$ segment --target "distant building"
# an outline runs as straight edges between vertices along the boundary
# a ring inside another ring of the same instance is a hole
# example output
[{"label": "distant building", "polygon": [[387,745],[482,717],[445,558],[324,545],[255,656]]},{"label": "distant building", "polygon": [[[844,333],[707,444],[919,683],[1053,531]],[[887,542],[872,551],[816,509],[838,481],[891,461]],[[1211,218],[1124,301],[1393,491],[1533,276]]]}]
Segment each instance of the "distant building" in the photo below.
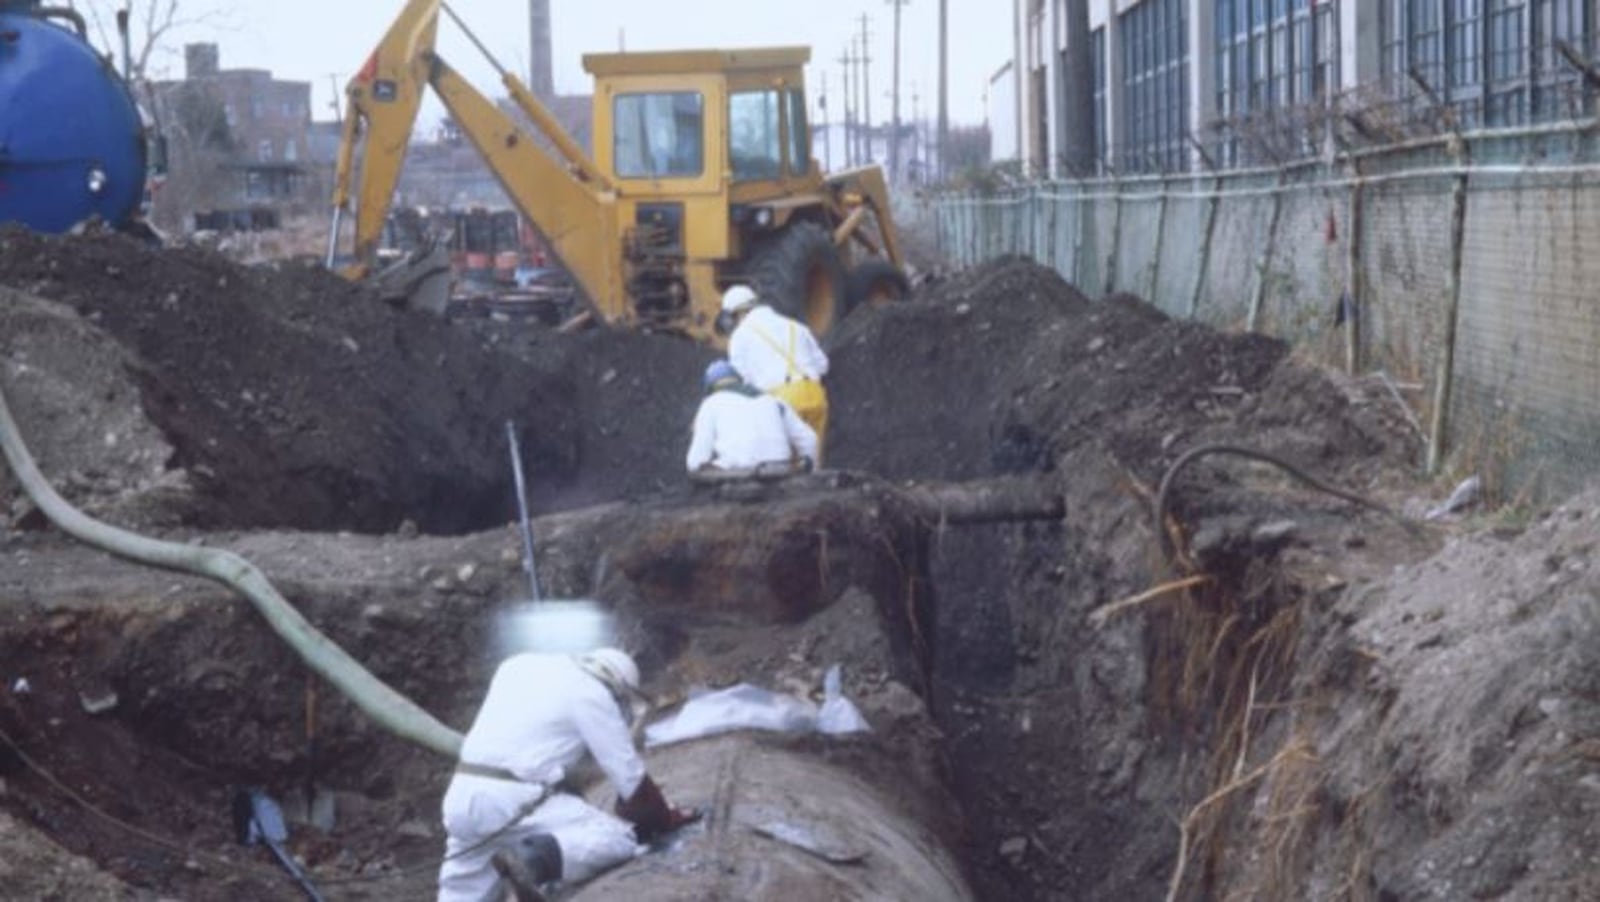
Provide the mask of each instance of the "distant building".
[{"label": "distant building", "polygon": [[[1591,0],[1089,0],[1089,42],[1101,172],[1189,171],[1210,162],[1222,167],[1268,163],[1323,153],[1336,128],[1368,144],[1444,128],[1510,127],[1593,116],[1600,91],[1595,61],[1600,52],[1600,14]],[[1065,0],[1012,0],[1016,25],[1009,87],[1014,97],[1013,137],[1030,172],[1060,175],[1064,61],[1076,48],[1066,47]]]},{"label": "distant building", "polygon": [[[431,140],[414,142],[409,149],[396,193],[395,206],[441,208],[509,208],[514,205],[481,155],[453,121],[445,120]],[[543,99],[543,103],[563,129],[581,147],[589,151],[592,141],[591,97],[587,95],[566,95]],[[539,134],[514,102],[502,97],[496,105],[528,135]],[[555,153],[548,141],[539,141],[548,151]]]},{"label": "distant building", "polygon": [[185,226],[195,211],[269,205],[292,214],[326,193],[327,174],[314,170],[310,82],[276,80],[268,70],[220,68],[218,45],[205,43],[185,47],[185,78],[152,83],[159,126],[167,139],[170,158],[170,175],[155,210],[166,226]]}]

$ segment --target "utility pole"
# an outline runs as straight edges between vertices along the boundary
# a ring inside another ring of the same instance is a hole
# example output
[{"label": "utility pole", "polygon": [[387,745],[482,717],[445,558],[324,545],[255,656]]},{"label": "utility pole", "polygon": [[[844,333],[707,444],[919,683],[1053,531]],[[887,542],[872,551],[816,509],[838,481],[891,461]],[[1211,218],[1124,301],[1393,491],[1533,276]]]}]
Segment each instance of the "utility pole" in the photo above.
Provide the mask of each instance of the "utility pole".
[{"label": "utility pole", "polygon": [[829,126],[827,100],[828,96],[827,85],[827,74],[824,69],[821,73],[821,88],[818,105],[819,111],[818,133],[823,136],[824,165],[824,171],[829,172],[833,171],[831,156],[832,133]]},{"label": "utility pole", "polygon": [[1066,55],[1063,85],[1063,139],[1062,161],[1069,175],[1080,178],[1094,173],[1098,154],[1097,132],[1104,125],[1095,121],[1093,92],[1094,75],[1089,52],[1088,0],[1069,0],[1064,4],[1065,22]]},{"label": "utility pole", "polygon": [[854,112],[852,138],[852,150],[856,165],[862,165],[867,161],[862,149],[862,97],[861,93],[863,74],[861,65],[864,53],[860,45],[859,34],[851,37],[852,87],[852,107]]},{"label": "utility pole", "polygon": [[851,46],[847,46],[837,61],[842,65],[842,93],[844,106],[843,113],[843,144],[845,167],[853,167],[855,161],[853,141],[852,119],[851,68],[854,59]]},{"label": "utility pole", "polygon": [[948,98],[948,0],[939,0],[939,66],[937,142],[938,162],[937,170],[941,180],[948,176],[947,163],[947,155],[949,143]]},{"label": "utility pole", "polygon": [[892,122],[889,143],[889,165],[891,183],[900,180],[902,176],[900,147],[901,141],[900,90],[901,13],[902,9],[910,0],[886,0],[894,9],[893,31]]},{"label": "utility pole", "polygon": [[344,118],[341,101],[341,90],[338,79],[338,73],[328,73],[332,94],[330,105],[335,113],[337,121],[342,122]]},{"label": "utility pole", "polygon": [[920,97],[917,85],[913,81],[912,90],[912,142],[911,155],[914,162],[920,161],[919,167],[921,176],[925,177],[927,172],[927,165],[922,153],[920,110],[919,102]]},{"label": "utility pole", "polygon": [[870,64],[872,59],[869,52],[870,33],[868,28],[869,18],[864,12],[859,18],[861,29],[861,63],[863,104],[862,109],[864,145],[863,163],[874,162],[873,135],[873,126],[870,103]]}]

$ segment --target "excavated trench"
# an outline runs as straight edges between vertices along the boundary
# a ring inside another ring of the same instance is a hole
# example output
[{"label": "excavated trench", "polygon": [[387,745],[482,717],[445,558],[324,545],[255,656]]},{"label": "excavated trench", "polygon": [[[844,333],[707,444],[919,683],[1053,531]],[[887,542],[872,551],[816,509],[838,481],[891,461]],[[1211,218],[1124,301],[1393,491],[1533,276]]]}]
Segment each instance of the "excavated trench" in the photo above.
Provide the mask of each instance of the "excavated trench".
[{"label": "excavated trench", "polygon": [[[111,521],[239,551],[256,562],[309,618],[377,674],[451,725],[467,724],[497,655],[495,612],[524,593],[502,424],[516,422],[532,477],[540,574],[552,594],[595,597],[613,608],[661,694],[746,679],[778,688],[814,688],[823,667],[843,661],[847,686],[876,728],[869,740],[759,739],[709,750],[723,777],[681,770],[680,787],[725,798],[731,825],[783,795],[732,799],[740,768],[792,768],[811,796],[859,795],[884,835],[849,834],[880,863],[923,861],[951,892],[985,898],[1157,898],[1176,885],[1196,898],[1243,886],[1224,851],[1252,828],[1236,804],[1195,805],[1297,737],[1257,705],[1284,703],[1318,649],[1307,644],[1345,581],[1424,555],[1432,541],[1256,467],[1210,458],[1178,478],[1170,496],[1181,559],[1166,559],[1150,511],[1164,471],[1184,450],[1213,442],[1248,443],[1385,498],[1401,488],[1415,445],[1399,412],[1291,360],[1280,342],[1171,321],[1131,296],[1091,302],[1043,268],[1005,260],[925,289],[914,303],[858,312],[833,335],[831,474],[742,497],[692,491],[681,480],[681,457],[706,351],[666,337],[599,332],[565,337],[506,322],[447,323],[379,305],[311,267],[243,269],[196,250],[152,255],[112,237],[56,242],[10,233],[0,236],[0,283],[62,306],[7,296],[0,325],[0,379],[42,466],[74,502]],[[293,814],[308,785],[336,798],[337,822],[296,830],[294,849],[338,898],[428,898],[445,765],[383,733],[308,674],[249,608],[209,584],[125,565],[60,540],[2,480],[0,676],[29,690],[0,695],[0,725],[23,751],[0,749],[0,811],[62,847],[33,860],[40,890],[111,899],[128,890],[197,899],[288,898],[295,892],[263,854],[233,844],[226,813],[234,787],[267,786]],[[1064,518],[959,526],[906,502],[903,485],[1023,476],[1065,498]],[[829,885],[828,897],[892,897],[905,878],[867,866],[823,882],[813,856],[794,880],[698,884],[734,896]],[[745,832],[724,829],[703,839],[741,862],[774,853]],[[1203,582],[1107,613],[1105,607],[1191,573]],[[88,813],[67,788],[124,822],[177,843],[167,847]],[[646,894],[648,867],[595,890]],[[805,761],[824,761],[835,784],[806,783]],[[1366,565],[1334,564],[1355,548],[1373,549]]]}]

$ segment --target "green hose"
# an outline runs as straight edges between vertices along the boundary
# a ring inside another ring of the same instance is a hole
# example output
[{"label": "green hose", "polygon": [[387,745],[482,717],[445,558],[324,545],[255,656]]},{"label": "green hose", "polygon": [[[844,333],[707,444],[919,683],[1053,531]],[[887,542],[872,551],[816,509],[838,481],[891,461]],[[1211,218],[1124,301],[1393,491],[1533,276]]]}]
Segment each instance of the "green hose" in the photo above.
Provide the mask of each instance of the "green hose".
[{"label": "green hose", "polygon": [[402,738],[452,758],[458,757],[463,737],[372,674],[307,621],[247,559],[228,551],[156,540],[89,518],[59,496],[37,467],[23,441],[0,388],[0,447],[22,486],[37,507],[61,530],[92,546],[139,563],[198,575],[220,582],[246,597],[274,630],[312,670],[326,679],[379,725]]}]

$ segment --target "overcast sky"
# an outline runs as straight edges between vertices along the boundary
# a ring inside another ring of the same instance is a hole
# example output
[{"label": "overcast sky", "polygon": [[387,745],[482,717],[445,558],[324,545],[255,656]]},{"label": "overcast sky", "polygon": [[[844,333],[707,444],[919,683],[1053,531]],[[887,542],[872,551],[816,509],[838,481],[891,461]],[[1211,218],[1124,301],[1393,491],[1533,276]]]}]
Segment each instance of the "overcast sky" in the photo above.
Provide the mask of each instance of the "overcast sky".
[{"label": "overcast sky", "polygon": [[[871,106],[874,121],[889,121],[893,6],[882,0],[552,0],[555,86],[560,93],[587,93],[589,81],[579,62],[584,52],[616,50],[621,42],[630,50],[803,44],[814,49],[807,85],[815,96],[825,83],[830,96],[839,90],[842,66],[836,61],[867,14],[872,57]],[[183,42],[215,40],[220,46],[222,67],[267,68],[282,78],[311,81],[316,118],[331,118],[332,79],[342,85],[370,52],[401,5],[400,0],[273,0],[248,4],[220,0],[178,0],[186,15],[216,13],[227,21],[183,28],[170,40],[170,50],[151,66],[153,76],[181,77]],[[1011,56],[1011,3],[1007,0],[950,0],[950,111],[952,124],[978,124],[984,120],[984,95],[990,75]],[[913,87],[923,116],[932,120],[937,108],[938,0],[911,0],[902,10],[902,117],[910,119]],[[505,64],[526,75],[528,55],[527,0],[453,0],[452,6]],[[497,79],[447,20],[441,27],[440,52],[482,89],[499,93]],[[120,5],[118,0],[97,0],[104,5]],[[829,110],[841,109],[836,98]]]}]

